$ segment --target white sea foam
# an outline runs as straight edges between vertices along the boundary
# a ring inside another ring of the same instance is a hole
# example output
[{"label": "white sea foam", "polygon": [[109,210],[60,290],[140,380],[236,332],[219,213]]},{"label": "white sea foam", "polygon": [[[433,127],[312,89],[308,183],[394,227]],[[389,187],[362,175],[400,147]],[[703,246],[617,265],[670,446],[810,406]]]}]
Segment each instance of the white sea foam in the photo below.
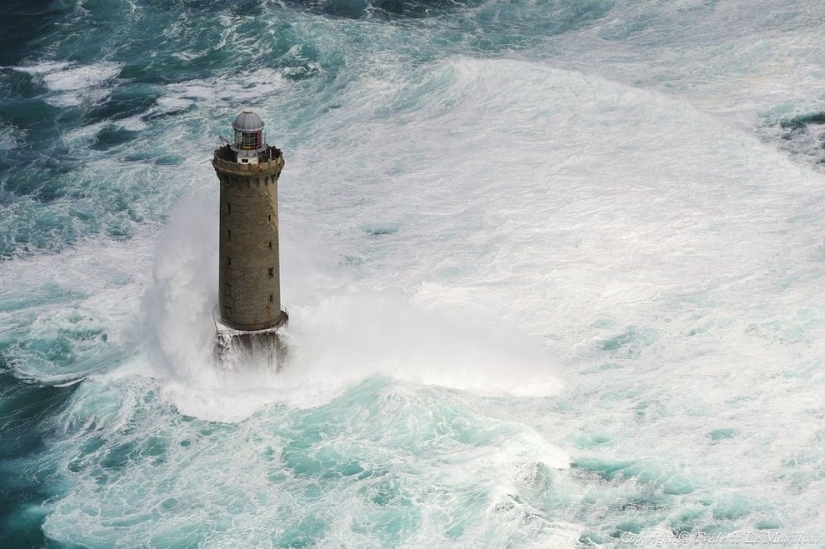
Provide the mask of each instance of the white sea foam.
[{"label": "white sea foam", "polygon": [[109,62],[102,62],[89,65],[77,65],[72,63],[58,62],[46,62],[33,65],[19,66],[14,69],[35,75],[40,78],[53,94],[46,99],[49,103],[62,107],[76,106],[86,102],[96,102],[102,100],[110,94],[110,89],[106,86],[120,73],[121,65]]},{"label": "white sea foam", "polygon": [[[718,502],[717,516],[725,516],[730,502],[719,494],[734,488],[762,507],[766,456],[753,453],[752,437],[768,437],[792,455],[813,436],[809,429],[788,430],[790,423],[810,424],[823,374],[816,364],[821,308],[804,304],[822,293],[817,267],[808,260],[820,247],[821,176],[793,165],[782,153],[681,101],[597,78],[514,61],[491,62],[457,59],[397,93],[398,105],[410,105],[390,120],[382,120],[382,102],[355,101],[319,123],[318,138],[296,152],[295,167],[283,173],[283,194],[291,197],[297,232],[331,240],[365,283],[406,293],[421,308],[437,311],[462,324],[500,326],[496,339],[513,342],[542,338],[566,366],[572,421],[565,429],[608,431],[615,443],[608,456],[643,457],[655,446],[654,463],[702,463],[692,491]],[[736,457],[714,465],[707,417],[721,414],[745,436],[723,443]],[[777,386],[759,379],[791,374],[781,385],[799,396],[798,407],[774,396]],[[377,222],[399,226],[393,234],[370,235],[361,228]],[[601,364],[608,366],[582,381],[574,375]],[[783,347],[787,336],[802,344],[792,352]],[[788,513],[767,508],[752,519]],[[667,479],[680,474],[678,469],[655,474]],[[751,466],[742,468],[743,454],[751,454]]]},{"label": "white sea foam", "polygon": [[175,106],[194,101],[205,107],[231,109],[244,102],[260,102],[266,94],[276,92],[286,84],[280,71],[262,68],[248,74],[227,76],[205,80],[194,80],[179,84],[173,84],[167,87],[168,94],[164,99],[165,104]]},{"label": "white sea foam", "polygon": [[7,150],[14,149],[25,135],[20,135],[20,132],[14,126],[7,124],[0,124],[0,150]]},{"label": "white sea foam", "polygon": [[44,81],[49,88],[54,91],[69,91],[80,90],[100,86],[106,82],[116,77],[120,70],[120,65],[113,63],[108,63],[104,62],[86,66],[78,66],[62,67],[54,71],[44,71]]},{"label": "white sea foam", "polygon": [[62,71],[72,66],[73,64],[69,62],[64,62],[43,62],[35,64],[15,67],[18,70],[32,74],[40,75]]},{"label": "white sea foam", "polygon": [[[283,215],[286,238],[306,238],[303,253],[330,253],[329,248],[313,248],[313,234],[332,240],[342,256],[362,258],[355,268],[361,279],[354,292],[302,303],[294,303],[294,356],[272,393],[326,391],[378,374],[475,390],[531,391],[524,379],[531,366],[508,370],[522,360],[493,350],[508,342],[550,337],[552,349],[574,360],[590,361],[599,338],[591,326],[607,315],[618,330],[616,346],[659,346],[674,335],[647,326],[650,317],[696,293],[710,292],[724,303],[740,303],[754,289],[775,284],[769,266],[780,251],[803,257],[810,252],[789,242],[816,244],[816,232],[805,225],[785,232],[787,217],[810,209],[818,176],[801,172],[776,151],[679,101],[585,76],[525,63],[458,60],[442,66],[424,81],[421,95],[416,85],[398,91],[398,98],[411,102],[409,113],[383,121],[380,104],[360,102],[321,122],[320,141],[307,143],[283,175],[284,194],[295,199]],[[171,282],[167,289],[181,299],[169,309],[185,316],[160,329],[175,344],[202,349],[208,338],[214,268],[207,261],[209,246],[181,254],[192,242],[169,252]],[[447,329],[440,322],[495,328],[496,346],[473,348],[475,339]],[[173,365],[197,386],[210,371],[189,356],[166,348]],[[371,236],[360,229],[365,223],[387,220],[400,225],[397,234]],[[365,288],[392,287],[418,304],[405,305]],[[532,365],[539,387],[558,384],[541,360]],[[671,322],[689,331],[693,309],[675,315]],[[310,293],[286,277],[284,295]],[[213,234],[205,227],[179,229],[181,235]],[[188,215],[195,218],[205,208],[196,205]],[[181,291],[197,281],[200,288]],[[191,401],[186,410],[198,414]],[[302,165],[312,161],[312,173]],[[214,418],[215,406],[205,407]]]},{"label": "white sea foam", "polygon": [[[482,331],[475,333],[421,310],[401,298],[361,291],[356,284],[324,289],[332,293],[302,305],[290,300],[293,328],[284,333],[290,356],[278,376],[257,364],[242,364],[239,371],[227,371],[213,361],[214,328],[211,314],[217,300],[215,219],[202,213],[215,210],[209,202],[195,197],[183,203],[163,236],[156,256],[155,285],[151,298],[153,312],[149,325],[157,332],[159,375],[170,378],[169,394],[184,413],[207,419],[233,421],[247,417],[269,403],[286,402],[297,407],[320,405],[339,395],[342,391],[373,376],[388,375],[401,380],[452,387],[480,394],[510,394],[526,396],[554,395],[561,387],[551,358],[545,354],[485,342],[490,337]],[[302,281],[319,279],[305,262],[303,273],[289,271],[295,277],[284,295],[291,298],[290,289]],[[311,296],[313,287],[299,288],[295,294]]]},{"label": "white sea foam", "polygon": [[134,346],[142,336],[138,327],[141,323],[141,299],[149,279],[147,272],[151,258],[152,230],[137,234],[128,243],[111,241],[104,238],[93,239],[59,254],[19,258],[7,264],[0,273],[0,303],[5,304],[0,316],[0,333],[14,334],[23,329],[27,335],[21,339],[29,344],[24,347],[14,346],[3,354],[17,375],[40,383],[57,384],[73,381],[108,370],[122,362],[123,350]]}]

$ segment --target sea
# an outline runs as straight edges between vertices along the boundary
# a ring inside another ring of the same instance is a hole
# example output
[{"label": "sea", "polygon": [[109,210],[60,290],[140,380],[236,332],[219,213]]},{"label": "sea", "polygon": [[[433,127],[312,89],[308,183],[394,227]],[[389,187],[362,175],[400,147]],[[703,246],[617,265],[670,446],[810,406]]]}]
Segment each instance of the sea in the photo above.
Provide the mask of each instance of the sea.
[{"label": "sea", "polygon": [[[0,25],[0,548],[346,548],[825,547],[825,2],[809,0],[4,0]],[[282,149],[286,163],[279,182],[282,300],[289,309],[286,358],[277,369],[256,355],[215,362],[213,308],[217,302],[219,185],[210,160],[237,114],[248,107],[263,117],[267,142]]]}]

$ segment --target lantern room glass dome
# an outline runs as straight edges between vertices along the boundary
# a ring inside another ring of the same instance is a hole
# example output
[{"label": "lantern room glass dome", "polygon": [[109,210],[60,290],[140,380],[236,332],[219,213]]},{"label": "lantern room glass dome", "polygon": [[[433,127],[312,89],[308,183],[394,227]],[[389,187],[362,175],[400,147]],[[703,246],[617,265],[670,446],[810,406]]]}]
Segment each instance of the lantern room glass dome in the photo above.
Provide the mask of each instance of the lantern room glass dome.
[{"label": "lantern room glass dome", "polygon": [[252,132],[262,130],[264,126],[264,122],[262,120],[257,114],[250,110],[245,110],[237,116],[233,124],[233,129],[237,131],[246,132]]},{"label": "lantern room glass dome", "polygon": [[245,110],[237,116],[233,124],[234,134],[235,132],[234,141],[232,148],[237,152],[244,151],[260,151],[266,148],[263,137],[263,131],[264,123],[259,116],[250,110]]}]

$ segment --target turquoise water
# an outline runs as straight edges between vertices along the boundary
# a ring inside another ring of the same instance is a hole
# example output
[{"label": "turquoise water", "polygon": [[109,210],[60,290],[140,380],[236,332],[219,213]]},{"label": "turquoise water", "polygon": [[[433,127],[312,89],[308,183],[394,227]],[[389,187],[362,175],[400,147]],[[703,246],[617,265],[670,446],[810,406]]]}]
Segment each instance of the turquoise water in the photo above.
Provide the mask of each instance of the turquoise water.
[{"label": "turquoise water", "polygon": [[[810,1],[645,1],[549,0],[242,2],[135,0],[9,2],[0,31],[0,547],[613,547],[713,543],[825,547],[825,403],[825,318],[823,188],[825,184],[825,7]],[[238,111],[247,106],[262,114],[270,143],[284,149],[287,164],[280,182],[283,299],[290,310],[289,361],[277,375],[252,358],[218,367],[211,359],[211,311],[217,299],[217,180],[208,160]]]}]

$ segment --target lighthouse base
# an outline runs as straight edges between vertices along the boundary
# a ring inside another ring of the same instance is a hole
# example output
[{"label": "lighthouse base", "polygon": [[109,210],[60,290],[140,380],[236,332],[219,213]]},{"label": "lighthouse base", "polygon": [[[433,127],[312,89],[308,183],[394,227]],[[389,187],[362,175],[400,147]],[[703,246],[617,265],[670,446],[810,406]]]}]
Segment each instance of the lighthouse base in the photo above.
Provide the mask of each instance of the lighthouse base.
[{"label": "lighthouse base", "polygon": [[282,309],[280,318],[274,326],[260,330],[246,331],[232,328],[223,323],[217,310],[212,312],[216,328],[216,335],[214,352],[216,361],[223,367],[230,370],[242,369],[249,365],[266,365],[269,369],[280,370],[284,365],[287,355],[287,346],[283,335],[279,331],[288,324],[288,311]]}]

